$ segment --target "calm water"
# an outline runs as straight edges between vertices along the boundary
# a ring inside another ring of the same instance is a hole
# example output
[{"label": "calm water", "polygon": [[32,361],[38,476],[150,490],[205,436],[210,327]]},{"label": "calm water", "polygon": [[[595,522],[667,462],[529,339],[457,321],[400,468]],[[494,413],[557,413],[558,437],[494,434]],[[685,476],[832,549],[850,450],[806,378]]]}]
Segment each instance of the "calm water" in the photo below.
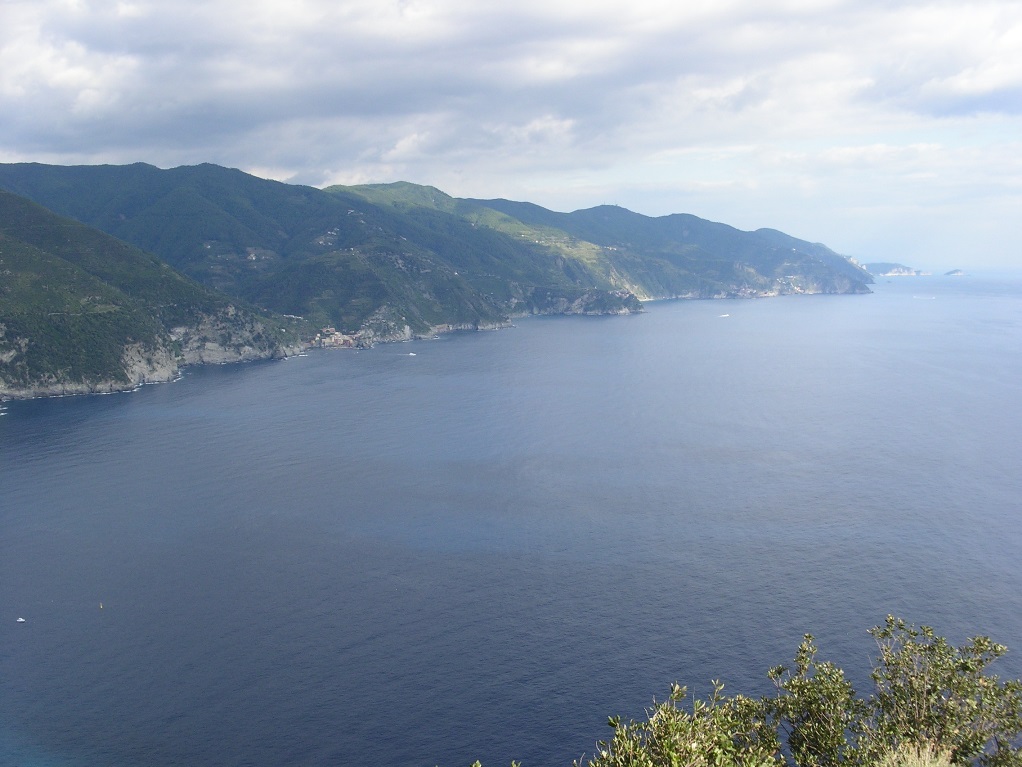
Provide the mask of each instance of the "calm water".
[{"label": "calm water", "polygon": [[790,659],[803,632],[814,632],[825,655],[863,680],[872,648],[866,630],[892,612],[935,627],[956,641],[984,632],[1014,648],[999,672],[1022,677],[1022,466],[1022,283],[969,277],[882,281],[872,296],[656,304],[634,318],[535,318],[503,332],[467,334],[361,352],[321,352],[285,362],[195,369],[178,382],[123,395],[7,403],[0,423],[0,764],[61,767],[168,765],[424,765],[567,765],[608,734],[606,715],[637,716],[676,679],[702,695],[716,677],[732,692],[766,692],[766,667]]}]

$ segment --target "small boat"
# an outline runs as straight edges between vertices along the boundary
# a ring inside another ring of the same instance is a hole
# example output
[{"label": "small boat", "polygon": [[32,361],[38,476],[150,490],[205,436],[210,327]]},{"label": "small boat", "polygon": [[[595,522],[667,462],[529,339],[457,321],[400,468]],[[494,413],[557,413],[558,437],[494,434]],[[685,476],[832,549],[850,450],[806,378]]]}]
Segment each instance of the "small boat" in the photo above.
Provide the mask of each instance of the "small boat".
[{"label": "small boat", "polygon": [[23,623],[27,621],[22,617],[19,617],[16,622]]}]

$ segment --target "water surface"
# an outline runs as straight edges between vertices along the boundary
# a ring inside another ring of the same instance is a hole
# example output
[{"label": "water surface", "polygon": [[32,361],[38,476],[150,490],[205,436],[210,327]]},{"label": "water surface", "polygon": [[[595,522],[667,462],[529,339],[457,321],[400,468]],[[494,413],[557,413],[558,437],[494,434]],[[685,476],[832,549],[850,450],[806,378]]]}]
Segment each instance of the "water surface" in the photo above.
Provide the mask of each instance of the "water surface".
[{"label": "water surface", "polygon": [[607,714],[637,716],[676,679],[701,694],[718,677],[734,692],[767,692],[766,668],[790,659],[803,632],[815,633],[823,652],[863,683],[873,645],[865,630],[891,613],[933,625],[956,641],[983,632],[1014,648],[999,671],[1022,677],[1022,580],[1018,430],[1022,420],[1022,283],[972,278],[906,278],[878,284],[874,295],[650,304],[645,314],[621,318],[536,318],[501,332],[464,334],[359,352],[325,351],[283,362],[192,369],[181,381],[117,395],[7,403],[0,431],[0,764],[65,766],[350,764],[425,765],[568,764],[609,734]]}]

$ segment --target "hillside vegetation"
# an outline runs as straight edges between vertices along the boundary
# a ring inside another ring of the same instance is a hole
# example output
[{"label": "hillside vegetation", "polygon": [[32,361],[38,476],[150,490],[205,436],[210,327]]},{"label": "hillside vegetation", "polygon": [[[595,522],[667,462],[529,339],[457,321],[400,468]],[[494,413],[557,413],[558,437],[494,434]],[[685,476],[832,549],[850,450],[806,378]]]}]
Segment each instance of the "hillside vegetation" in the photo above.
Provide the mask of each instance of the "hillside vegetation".
[{"label": "hillside vegetation", "polygon": [[362,343],[429,334],[443,329],[493,327],[530,313],[626,313],[640,310],[639,299],[745,297],[795,293],[868,293],[869,274],[827,248],[772,231],[744,232],[689,216],[650,218],[609,206],[562,215],[527,203],[455,199],[433,188],[406,183],[321,189],[269,181],[211,164],[162,170],[149,165],[60,167],[32,164],[0,165],[0,186],[149,251],[203,284],[277,313],[302,316],[318,327],[329,325],[359,337]]},{"label": "hillside vegetation", "polygon": [[0,397],[120,390],[151,381],[170,380],[182,364],[206,361],[225,361],[283,355],[300,344],[297,333],[248,310],[185,277],[155,257],[77,222],[57,215],[24,198],[0,190]]}]

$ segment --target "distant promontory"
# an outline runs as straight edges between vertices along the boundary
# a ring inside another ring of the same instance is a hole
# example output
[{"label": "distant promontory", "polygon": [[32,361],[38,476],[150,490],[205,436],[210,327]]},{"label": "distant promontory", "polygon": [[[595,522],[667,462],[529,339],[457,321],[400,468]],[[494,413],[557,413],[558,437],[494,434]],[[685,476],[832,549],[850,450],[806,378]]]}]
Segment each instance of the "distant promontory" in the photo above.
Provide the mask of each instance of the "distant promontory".
[{"label": "distant promontory", "polygon": [[876,277],[911,276],[930,276],[929,272],[921,271],[905,265],[897,263],[883,262],[877,262],[873,263],[867,263],[862,266],[871,274]]}]

